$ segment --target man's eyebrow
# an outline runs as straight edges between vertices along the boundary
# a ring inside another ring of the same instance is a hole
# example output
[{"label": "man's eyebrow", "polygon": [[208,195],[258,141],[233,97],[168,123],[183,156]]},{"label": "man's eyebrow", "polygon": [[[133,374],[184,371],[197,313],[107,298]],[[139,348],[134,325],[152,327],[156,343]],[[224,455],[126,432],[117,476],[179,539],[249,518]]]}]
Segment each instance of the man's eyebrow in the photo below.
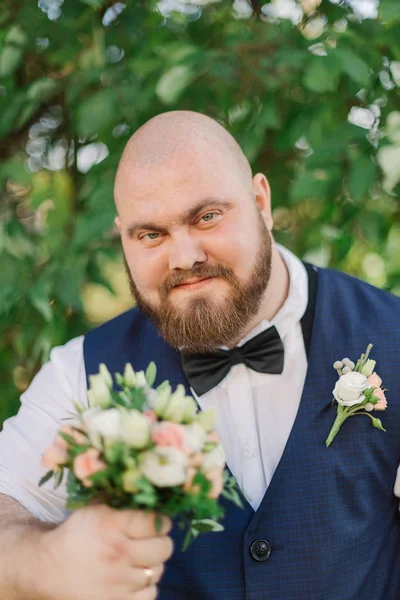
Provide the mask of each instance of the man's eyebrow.
[{"label": "man's eyebrow", "polygon": [[[233,207],[234,203],[230,201],[213,198],[207,198],[200,201],[195,205],[183,213],[176,221],[179,224],[184,224],[193,220],[197,215],[201,211],[208,207],[212,207],[224,209],[229,209]],[[127,229],[127,236],[133,238],[138,231],[150,231],[164,234],[168,233],[167,229],[161,225],[154,222],[147,221],[143,222],[132,223]]]}]

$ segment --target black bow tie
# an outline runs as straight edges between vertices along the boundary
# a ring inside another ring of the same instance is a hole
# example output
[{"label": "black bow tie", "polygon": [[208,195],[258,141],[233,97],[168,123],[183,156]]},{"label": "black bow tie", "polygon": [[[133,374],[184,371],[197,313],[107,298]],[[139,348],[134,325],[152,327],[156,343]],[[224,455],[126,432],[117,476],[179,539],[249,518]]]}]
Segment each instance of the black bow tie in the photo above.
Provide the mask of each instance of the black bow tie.
[{"label": "black bow tie", "polygon": [[281,374],[284,366],[284,349],[282,341],[276,328],[273,326],[246,342],[243,346],[234,348],[230,350],[218,350],[214,353],[208,353],[192,355],[182,354],[182,365],[186,378],[196,394],[200,396],[216,386],[229,372],[231,367],[236,364],[243,363],[254,371],[273,374]]}]

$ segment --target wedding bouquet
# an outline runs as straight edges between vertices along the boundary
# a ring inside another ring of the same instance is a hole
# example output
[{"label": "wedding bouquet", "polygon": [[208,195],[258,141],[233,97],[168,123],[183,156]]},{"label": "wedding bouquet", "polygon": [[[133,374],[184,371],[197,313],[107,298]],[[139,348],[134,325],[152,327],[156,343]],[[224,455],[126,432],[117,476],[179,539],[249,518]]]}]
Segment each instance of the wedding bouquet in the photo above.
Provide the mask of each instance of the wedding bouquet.
[{"label": "wedding bouquet", "polygon": [[50,471],[39,481],[40,486],[53,477],[56,487],[60,485],[67,471],[67,509],[74,509],[98,501],[117,509],[127,508],[153,511],[178,518],[179,526],[187,530],[183,545],[184,550],[199,533],[224,530],[219,521],[225,514],[218,501],[220,494],[242,507],[236,480],[225,471],[225,455],[214,428],[216,415],[212,409],[200,412],[194,399],[186,395],[182,384],[173,392],[168,381],[153,389],[156,373],[156,364],[151,363],[145,372],[135,372],[130,364],[126,365],[123,375],[116,373],[114,378],[120,390],[113,390],[113,378],[104,364],[100,365],[98,374],[90,376],[88,394],[89,408],[76,404],[77,416],[71,423],[60,430],[54,442],[45,452],[41,464]]}]

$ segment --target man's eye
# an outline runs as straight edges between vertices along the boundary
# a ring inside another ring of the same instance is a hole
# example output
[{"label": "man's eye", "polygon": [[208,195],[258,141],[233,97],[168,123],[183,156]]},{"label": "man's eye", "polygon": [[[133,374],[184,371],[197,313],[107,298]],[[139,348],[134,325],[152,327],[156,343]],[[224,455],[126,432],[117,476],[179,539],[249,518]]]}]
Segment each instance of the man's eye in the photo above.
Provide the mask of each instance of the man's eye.
[{"label": "man's eye", "polygon": [[201,219],[204,222],[210,222],[215,217],[215,213],[211,212],[209,212],[202,216]]},{"label": "man's eye", "polygon": [[149,241],[153,241],[157,240],[160,234],[158,233],[151,232],[143,235],[141,238],[142,239]]}]

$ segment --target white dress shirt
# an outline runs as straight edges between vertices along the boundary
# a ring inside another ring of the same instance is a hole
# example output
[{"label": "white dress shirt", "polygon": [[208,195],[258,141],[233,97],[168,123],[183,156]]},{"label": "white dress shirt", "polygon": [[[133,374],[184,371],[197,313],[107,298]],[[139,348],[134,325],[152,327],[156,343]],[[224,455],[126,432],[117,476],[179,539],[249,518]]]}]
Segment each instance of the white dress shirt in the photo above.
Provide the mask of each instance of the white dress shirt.
[{"label": "white dress shirt", "polygon": [[[226,453],[227,463],[253,508],[257,510],[282,455],[297,413],[306,376],[307,361],[300,321],[306,309],[308,300],[307,274],[300,260],[287,250],[279,246],[279,250],[286,263],[290,277],[289,295],[283,306],[271,321],[262,321],[240,341],[241,345],[271,325],[276,327],[282,339],[285,353],[284,368],[282,375],[263,374],[252,371],[242,364],[235,365],[220,384],[197,399],[202,409],[212,406],[217,407],[217,422],[216,429],[220,436]],[[32,515],[43,521],[60,522],[67,516],[65,482],[55,491],[51,480],[39,489],[38,482],[46,471],[40,464],[42,454],[53,441],[59,428],[74,414],[73,398],[87,407],[86,379],[83,352],[83,335],[51,351],[49,362],[45,364],[21,397],[21,407],[17,415],[7,420],[0,435],[0,493],[11,496],[27,508]],[[400,495],[400,479],[398,479],[396,494]]]},{"label": "white dress shirt", "polygon": [[307,359],[300,321],[307,307],[308,301],[308,277],[304,266],[301,261],[286,249],[279,247],[280,252],[288,268],[290,280],[288,297],[284,304],[271,321],[263,320],[238,343],[239,347],[264,330],[274,325],[281,337],[284,347],[284,369],[281,375],[259,373],[250,369],[243,364],[234,365],[223,381],[210,391],[198,397],[191,391],[202,409],[215,407],[217,411],[217,421],[216,428],[225,450],[228,465],[252,507],[256,510],[261,502],[282,455],[298,410],[307,371]]}]

